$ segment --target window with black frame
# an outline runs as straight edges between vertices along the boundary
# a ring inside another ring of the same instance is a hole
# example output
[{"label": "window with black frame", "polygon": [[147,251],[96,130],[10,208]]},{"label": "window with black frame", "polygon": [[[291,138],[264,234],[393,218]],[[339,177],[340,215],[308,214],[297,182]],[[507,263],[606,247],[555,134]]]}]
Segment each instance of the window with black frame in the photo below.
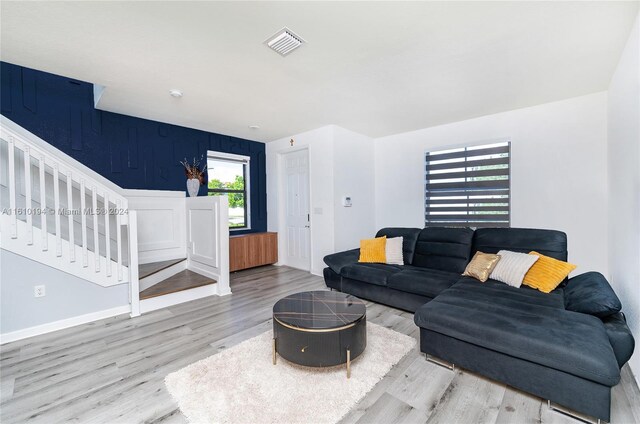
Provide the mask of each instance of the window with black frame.
[{"label": "window with black frame", "polygon": [[231,230],[238,229],[246,229],[250,228],[249,206],[249,157],[217,152],[208,152],[207,162],[208,182],[208,196],[224,195],[228,195],[229,207],[229,227]]},{"label": "window with black frame", "polygon": [[510,227],[510,141],[427,152],[425,158],[425,226],[472,227]]}]

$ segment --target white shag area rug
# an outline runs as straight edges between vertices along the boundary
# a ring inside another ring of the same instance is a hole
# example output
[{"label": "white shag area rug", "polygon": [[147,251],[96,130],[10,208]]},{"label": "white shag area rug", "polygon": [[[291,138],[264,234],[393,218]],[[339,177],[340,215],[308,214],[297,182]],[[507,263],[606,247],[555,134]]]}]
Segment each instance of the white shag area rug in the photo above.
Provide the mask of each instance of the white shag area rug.
[{"label": "white shag area rug", "polygon": [[367,327],[367,346],[364,352],[351,363],[351,379],[346,379],[346,367],[312,368],[295,365],[278,356],[277,365],[272,365],[272,331],[268,331],[219,353],[190,365],[167,376],[164,383],[190,423],[287,423],[336,423],[354,407],[417,343],[416,339],[368,322]]}]

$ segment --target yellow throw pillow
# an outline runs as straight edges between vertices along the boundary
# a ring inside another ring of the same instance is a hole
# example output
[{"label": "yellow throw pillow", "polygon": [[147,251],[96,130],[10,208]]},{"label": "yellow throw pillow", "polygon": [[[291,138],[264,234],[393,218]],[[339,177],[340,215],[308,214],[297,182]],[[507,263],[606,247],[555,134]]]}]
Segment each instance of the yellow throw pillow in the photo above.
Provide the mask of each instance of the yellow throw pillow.
[{"label": "yellow throw pillow", "polygon": [[549,293],[557,287],[577,266],[573,264],[555,259],[541,254],[532,250],[529,254],[538,256],[539,258],[528,271],[525,276],[522,284],[529,286],[545,293]]},{"label": "yellow throw pillow", "polygon": [[377,238],[361,240],[360,243],[360,253],[359,262],[364,263],[386,263],[386,255],[385,251],[386,247],[386,236]]},{"label": "yellow throw pillow", "polygon": [[500,256],[496,254],[489,254],[478,251],[466,268],[462,275],[472,277],[482,282],[486,282],[488,280],[489,276],[497,264],[500,259]]}]

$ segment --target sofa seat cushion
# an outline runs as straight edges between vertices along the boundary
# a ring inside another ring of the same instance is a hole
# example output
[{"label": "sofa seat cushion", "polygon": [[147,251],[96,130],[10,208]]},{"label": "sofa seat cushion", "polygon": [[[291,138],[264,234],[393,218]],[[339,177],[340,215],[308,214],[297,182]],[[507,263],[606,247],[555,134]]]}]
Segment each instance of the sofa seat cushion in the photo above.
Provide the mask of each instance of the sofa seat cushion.
[{"label": "sofa seat cushion", "polygon": [[402,291],[427,296],[432,298],[436,296],[446,289],[452,286],[460,277],[458,274],[437,270],[410,266],[406,266],[401,272],[391,275],[388,279],[387,286]]},{"label": "sofa seat cushion", "polygon": [[416,311],[414,318],[416,324],[420,327],[488,349],[587,379],[611,387],[618,383],[620,377],[618,364],[603,324],[597,317],[568,311],[554,306],[536,304],[516,298],[498,300],[482,295],[480,291],[464,290],[456,284]]},{"label": "sofa seat cushion", "polygon": [[547,294],[526,286],[522,286],[518,288],[513,287],[493,279],[489,279],[483,283],[471,277],[460,277],[451,289],[451,294],[457,293],[462,297],[471,297],[475,299],[482,299],[493,303],[497,303],[511,306],[519,308],[525,308],[530,304],[541,306],[551,307],[559,309],[565,309],[564,302],[563,288],[558,288]]},{"label": "sofa seat cushion", "polygon": [[401,272],[402,268],[401,266],[395,265],[368,263],[357,263],[343,267],[340,274],[343,277],[367,283],[383,286],[387,286],[387,278],[392,275]]}]

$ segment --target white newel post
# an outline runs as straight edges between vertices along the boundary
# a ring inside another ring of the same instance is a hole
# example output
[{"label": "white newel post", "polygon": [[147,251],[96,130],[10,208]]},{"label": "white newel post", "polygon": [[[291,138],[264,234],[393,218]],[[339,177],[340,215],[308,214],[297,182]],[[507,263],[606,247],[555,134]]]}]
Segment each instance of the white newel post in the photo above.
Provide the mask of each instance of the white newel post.
[{"label": "white newel post", "polygon": [[219,291],[218,295],[224,295],[231,294],[229,276],[229,233],[228,210],[228,196],[216,196],[220,200],[217,204],[218,208],[218,212],[217,216],[219,217],[217,224],[219,237],[218,243],[220,278],[218,282]]},{"label": "white newel post", "polygon": [[130,315],[132,318],[140,315],[139,283],[138,264],[138,246],[137,223],[137,214],[135,210],[128,210],[128,221],[127,226],[128,230],[129,254],[129,261],[128,265],[129,273],[129,281],[130,291],[129,295],[130,299],[131,309]]}]

